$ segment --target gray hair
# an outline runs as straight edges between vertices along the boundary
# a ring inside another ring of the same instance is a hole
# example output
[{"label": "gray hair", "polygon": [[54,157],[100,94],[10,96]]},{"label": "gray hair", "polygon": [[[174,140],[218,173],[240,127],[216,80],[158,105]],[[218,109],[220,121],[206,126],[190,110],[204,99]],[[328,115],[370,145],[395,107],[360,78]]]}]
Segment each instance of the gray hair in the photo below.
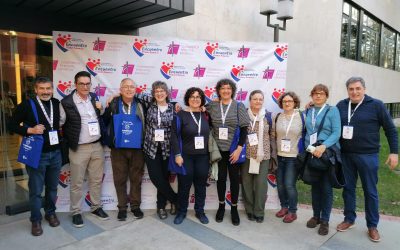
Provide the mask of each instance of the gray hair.
[{"label": "gray hair", "polygon": [[354,76],[350,78],[346,81],[346,87],[347,89],[349,85],[356,82],[360,82],[364,89],[366,87],[365,84],[365,80],[361,77],[356,77]]},{"label": "gray hair", "polygon": [[134,86],[136,86],[136,85],[135,81],[130,78],[125,78],[121,80],[120,87],[122,87],[125,82],[128,81],[132,81]]},{"label": "gray hair", "polygon": [[155,90],[159,88],[163,89],[166,92],[167,96],[166,101],[169,102],[169,100],[170,92],[168,87],[166,83],[162,81],[155,81],[152,85],[152,89],[151,93],[153,97],[153,101],[155,101]]}]

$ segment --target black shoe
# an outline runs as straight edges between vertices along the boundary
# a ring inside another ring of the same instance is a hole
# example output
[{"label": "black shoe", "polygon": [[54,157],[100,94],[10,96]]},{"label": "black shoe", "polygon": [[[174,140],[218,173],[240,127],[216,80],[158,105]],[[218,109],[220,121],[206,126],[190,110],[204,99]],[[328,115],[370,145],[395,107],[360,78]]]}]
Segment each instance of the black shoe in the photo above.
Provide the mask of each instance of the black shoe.
[{"label": "black shoe", "polygon": [[157,209],[157,213],[160,219],[163,220],[167,218],[168,216],[168,215],[165,209]]},{"label": "black shoe", "polygon": [[173,203],[171,203],[170,214],[172,215],[176,215],[177,213],[177,205]]},{"label": "black shoe", "polygon": [[231,206],[231,216],[232,224],[236,226],[238,226],[240,223],[240,218],[238,213],[237,206]]},{"label": "black shoe", "polygon": [[255,217],[255,221],[258,223],[262,223],[264,220],[264,216],[258,216],[260,217],[256,216]]},{"label": "black shoe", "polygon": [[249,221],[255,221],[255,216],[253,214],[249,213],[247,213],[247,217]]},{"label": "black shoe", "polygon": [[72,216],[72,222],[75,227],[80,228],[84,226],[83,219],[82,220],[82,215],[80,214],[76,214]]},{"label": "black shoe", "polygon": [[99,219],[104,221],[109,219],[109,218],[108,214],[104,212],[104,211],[101,207],[95,210],[96,211],[91,212],[92,214],[93,215]]},{"label": "black shoe", "polygon": [[125,210],[119,210],[117,217],[118,220],[121,221],[125,221],[127,217],[127,211]]},{"label": "black shoe", "polygon": [[137,208],[131,209],[132,214],[133,212],[134,218],[138,219],[142,219],[144,216],[144,215],[140,208],[139,207]]},{"label": "black shoe", "polygon": [[220,202],[219,207],[216,214],[216,222],[220,223],[221,222],[223,221],[225,210],[225,203],[221,204]]}]

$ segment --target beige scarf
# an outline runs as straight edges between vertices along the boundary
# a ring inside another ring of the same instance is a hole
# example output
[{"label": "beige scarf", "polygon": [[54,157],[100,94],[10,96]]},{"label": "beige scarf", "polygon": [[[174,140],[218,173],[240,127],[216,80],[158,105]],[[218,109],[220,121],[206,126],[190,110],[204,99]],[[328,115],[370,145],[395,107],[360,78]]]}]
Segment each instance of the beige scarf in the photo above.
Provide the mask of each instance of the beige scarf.
[{"label": "beige scarf", "polygon": [[[258,136],[257,154],[256,159],[259,163],[260,162],[262,161],[264,157],[263,138],[264,123],[265,111],[264,109],[261,109],[258,114],[257,117],[258,124],[259,126],[258,133],[257,138]],[[250,126],[251,126],[256,118],[250,108],[249,107],[248,112],[251,122]]]}]

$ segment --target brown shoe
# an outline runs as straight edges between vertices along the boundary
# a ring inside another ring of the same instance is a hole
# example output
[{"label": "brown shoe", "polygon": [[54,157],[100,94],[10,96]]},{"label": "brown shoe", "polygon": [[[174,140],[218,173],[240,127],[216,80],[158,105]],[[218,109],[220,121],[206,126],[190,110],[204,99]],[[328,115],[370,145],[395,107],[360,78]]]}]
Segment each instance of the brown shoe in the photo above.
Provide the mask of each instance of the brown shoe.
[{"label": "brown shoe", "polygon": [[355,223],[354,222],[352,223],[345,221],[341,222],[341,223],[337,225],[336,230],[340,232],[345,232],[349,230],[350,229],[355,227]]},{"label": "brown shoe", "polygon": [[377,228],[373,227],[369,228],[368,229],[368,236],[371,241],[375,242],[379,242],[380,240],[380,236],[378,231]]},{"label": "brown shoe", "polygon": [[284,217],[283,222],[286,223],[292,223],[295,219],[296,221],[297,217],[296,213],[289,213]]},{"label": "brown shoe", "polygon": [[32,222],[31,234],[34,236],[39,236],[43,234],[43,230],[41,226],[41,222],[39,221],[37,222]]},{"label": "brown shoe", "polygon": [[45,215],[45,219],[48,221],[50,226],[52,227],[56,227],[60,225],[60,223],[56,215],[57,214],[52,214],[50,215]]},{"label": "brown shoe", "polygon": [[315,217],[311,217],[313,218],[310,218],[307,222],[306,226],[309,228],[313,228],[317,227],[318,224],[320,224],[320,218]]},{"label": "brown shoe", "polygon": [[329,223],[325,221],[321,221],[320,226],[318,232],[319,235],[323,235],[323,236],[328,234],[329,232]]},{"label": "brown shoe", "polygon": [[275,215],[276,217],[281,218],[285,216],[287,213],[288,215],[288,208],[281,208]]}]

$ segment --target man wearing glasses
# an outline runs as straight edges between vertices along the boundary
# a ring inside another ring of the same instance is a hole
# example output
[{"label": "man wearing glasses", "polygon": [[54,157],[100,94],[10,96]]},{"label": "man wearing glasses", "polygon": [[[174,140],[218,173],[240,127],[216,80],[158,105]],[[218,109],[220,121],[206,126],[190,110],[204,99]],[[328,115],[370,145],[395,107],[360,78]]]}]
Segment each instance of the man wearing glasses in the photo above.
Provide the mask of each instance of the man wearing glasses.
[{"label": "man wearing glasses", "polygon": [[89,73],[85,71],[81,71],[76,74],[74,80],[75,86],[75,90],[61,101],[60,110],[60,123],[63,127],[64,136],[69,148],[69,155],[71,175],[71,182],[70,197],[72,216],[72,222],[74,226],[79,228],[84,226],[83,220],[81,214],[82,187],[86,171],[88,174],[89,190],[91,206],[91,213],[101,220],[108,220],[109,216],[103,211],[100,200],[101,192],[101,186],[103,177],[104,157],[103,147],[100,142],[101,138],[99,120],[102,107],[100,102],[96,101],[96,94],[90,92],[91,82],[91,77]]}]

